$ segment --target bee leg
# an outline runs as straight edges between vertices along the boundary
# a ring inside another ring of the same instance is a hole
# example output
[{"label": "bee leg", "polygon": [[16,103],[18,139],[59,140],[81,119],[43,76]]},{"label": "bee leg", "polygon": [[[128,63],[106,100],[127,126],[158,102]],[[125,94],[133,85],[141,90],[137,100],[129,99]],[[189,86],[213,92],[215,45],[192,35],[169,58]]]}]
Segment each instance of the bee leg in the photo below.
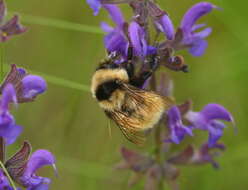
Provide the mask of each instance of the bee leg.
[{"label": "bee leg", "polygon": [[149,62],[148,60],[148,65],[152,73],[153,72],[157,70],[155,69],[157,69],[159,65],[160,57],[155,54],[151,56]]},{"label": "bee leg", "polygon": [[134,76],[134,65],[132,64],[133,56],[133,50],[132,46],[129,46],[128,48],[127,57],[127,61],[126,61],[120,64],[122,64],[122,65],[126,70],[128,74],[129,78],[133,78]]},{"label": "bee leg", "polygon": [[142,71],[139,75],[140,76],[138,76],[131,78],[130,83],[131,84],[136,87],[141,88],[142,88],[142,87],[147,80],[147,79],[151,77],[152,75],[157,69],[159,65],[159,57],[155,54],[154,54],[147,63],[149,67],[149,70]]},{"label": "bee leg", "polygon": [[154,72],[149,71],[146,71],[142,72],[139,76],[135,77],[134,77],[130,80],[130,84],[138,88],[142,88],[142,87],[146,81],[152,74]]},{"label": "bee leg", "polygon": [[127,58],[128,62],[131,63],[133,58],[133,47],[131,46],[128,47]]}]

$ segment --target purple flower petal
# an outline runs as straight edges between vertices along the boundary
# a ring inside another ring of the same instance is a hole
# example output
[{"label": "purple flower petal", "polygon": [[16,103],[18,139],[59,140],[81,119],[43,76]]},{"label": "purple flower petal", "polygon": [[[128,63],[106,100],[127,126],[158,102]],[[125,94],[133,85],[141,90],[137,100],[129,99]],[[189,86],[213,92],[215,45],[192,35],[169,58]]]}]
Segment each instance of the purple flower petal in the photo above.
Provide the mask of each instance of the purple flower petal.
[{"label": "purple flower petal", "polygon": [[9,183],[9,182],[6,176],[2,170],[1,168],[0,170],[0,189],[3,190],[13,190],[13,189]]},{"label": "purple flower petal", "polygon": [[168,114],[168,124],[170,131],[170,138],[164,142],[173,142],[177,144],[178,144],[182,141],[186,134],[187,135],[193,136],[192,129],[191,127],[187,127],[183,125],[181,118],[181,116],[179,110],[176,106],[173,106],[173,107],[169,109]]},{"label": "purple flower petal", "polygon": [[26,28],[22,26],[19,22],[19,18],[16,14],[12,19],[2,26],[0,28],[0,41],[3,42],[9,39],[14,35],[20,34],[26,31]]},{"label": "purple flower petal", "polygon": [[121,28],[122,28],[124,21],[123,15],[122,14],[119,8],[115,5],[106,5],[106,4],[102,6],[108,11],[111,18],[116,24],[118,26]]},{"label": "purple flower petal", "polygon": [[191,32],[193,32],[197,30],[206,26],[206,24],[196,24],[192,26]]},{"label": "purple flower petal", "polygon": [[223,129],[226,127],[225,124],[219,121],[215,120],[212,120],[214,121],[211,121],[208,128],[209,134],[208,142],[208,146],[211,147],[211,148],[216,146],[218,140],[222,137],[223,133]]},{"label": "purple flower petal", "polygon": [[28,75],[22,79],[23,89],[23,96],[26,98],[34,99],[38,94],[44,93],[47,88],[46,82],[45,81],[42,77],[34,75]]},{"label": "purple flower petal", "polygon": [[216,8],[216,6],[210,3],[206,2],[200,2],[191,7],[186,13],[183,18],[181,22],[181,27],[183,31],[183,32],[187,34],[191,32],[192,28],[198,19],[204,15],[212,11],[213,8]]},{"label": "purple flower petal", "polygon": [[157,48],[152,46],[147,46],[147,55],[151,55],[156,54],[157,50]]},{"label": "purple flower petal", "polygon": [[27,74],[26,70],[22,68],[17,68],[19,75],[24,76]]},{"label": "purple flower petal", "polygon": [[12,125],[8,127],[8,131],[6,131],[5,135],[2,136],[6,139],[6,144],[8,145],[12,144],[16,141],[17,137],[19,137],[22,132],[22,130],[23,130],[21,126],[16,125]]},{"label": "purple flower petal", "polygon": [[49,185],[50,183],[50,179],[43,177],[37,176],[35,173],[38,169],[42,167],[47,165],[51,165],[54,166],[55,164],[55,159],[53,155],[49,151],[40,149],[40,150],[35,151],[31,156],[28,162],[25,170],[23,174],[20,178],[19,180],[22,185],[29,188],[30,190],[34,190],[46,188],[47,187],[42,185],[42,184],[46,184]]},{"label": "purple flower petal", "polygon": [[144,40],[144,31],[139,25],[137,22],[133,21],[134,22],[131,22],[128,29],[131,42],[134,49],[134,51],[135,55],[139,56],[143,56],[147,53],[145,52],[144,51],[144,46],[146,46],[146,42],[143,40],[142,42],[142,37]]},{"label": "purple flower petal", "polygon": [[185,115],[186,120],[187,119],[193,124],[194,128],[197,128],[203,130],[207,130],[209,133],[209,138],[208,142],[210,147],[213,147],[217,142],[219,140],[223,133],[223,129],[226,127],[225,124],[217,120],[223,120],[231,122],[233,122],[233,119],[231,115],[223,106],[216,104],[209,104],[204,107],[202,111],[198,112],[194,112],[190,111]]},{"label": "purple flower petal", "polygon": [[26,189],[29,190],[48,190],[49,188],[49,184],[42,183],[37,186],[31,187]]},{"label": "purple flower petal", "polygon": [[31,176],[33,174],[40,168],[47,165],[54,165],[55,163],[55,159],[51,152],[50,152],[46,150],[41,149],[36,151],[31,155],[31,156],[28,162],[26,171],[25,172],[27,176],[29,174]]},{"label": "purple flower petal", "polygon": [[174,27],[172,22],[168,16],[169,15],[164,14],[166,15],[163,15],[157,23],[158,28],[161,32],[165,33],[166,36],[168,40],[172,40],[174,37]]},{"label": "purple flower petal", "polygon": [[205,50],[206,49],[208,45],[207,41],[200,39],[195,41],[194,41],[190,49],[189,48],[189,53],[193,55],[194,56],[202,56],[204,54]]},{"label": "purple flower petal", "polygon": [[214,147],[214,146],[217,142],[222,136],[223,134],[223,130],[220,128],[213,127],[209,127],[209,131],[208,146],[210,147]]},{"label": "purple flower petal", "polygon": [[212,31],[212,28],[208,27],[209,28],[206,28],[203,30],[199,32],[197,32],[193,34],[193,38],[198,38],[203,39],[210,35]]},{"label": "purple flower petal", "polygon": [[17,100],[15,90],[12,84],[7,84],[4,88],[2,94],[2,96],[0,104],[1,112],[0,110],[1,114],[2,112],[6,112],[8,109],[9,102],[10,103],[12,102],[17,103]]},{"label": "purple flower petal", "polygon": [[169,108],[168,114],[168,118],[169,124],[168,122],[169,126],[172,126],[176,124],[180,123],[180,125],[182,124],[181,121],[181,116],[179,111],[177,107],[178,106],[173,106],[170,110]]},{"label": "purple flower petal", "polygon": [[113,31],[115,29],[106,23],[105,22],[101,22],[100,27],[101,25],[102,30],[107,33],[109,33]]},{"label": "purple flower petal", "polygon": [[94,15],[96,16],[98,14],[101,7],[101,1],[99,0],[87,0],[87,2],[90,6],[93,11],[94,11]]},{"label": "purple flower petal", "polygon": [[143,56],[147,55],[148,47],[147,43],[145,38],[146,38],[144,29],[142,28],[140,28],[140,41],[142,49],[142,54]]},{"label": "purple flower petal", "polygon": [[205,106],[201,112],[208,121],[211,120],[220,119],[218,120],[223,120],[231,122],[233,121],[233,118],[231,114],[222,106],[218,104],[209,104]]},{"label": "purple flower petal", "polygon": [[7,145],[14,143],[16,139],[20,134],[22,131],[22,127],[16,125],[15,122],[14,117],[10,114],[9,113],[8,109],[10,101],[11,102],[17,102],[15,91],[15,90],[12,84],[8,84],[4,87],[0,104],[0,136],[6,139]]},{"label": "purple flower petal", "polygon": [[121,55],[125,56],[127,55],[128,43],[124,36],[124,35],[121,30],[118,29],[120,28],[117,28],[115,29],[104,37],[104,43],[106,48],[109,52],[113,52],[116,51],[120,53],[121,53]]}]

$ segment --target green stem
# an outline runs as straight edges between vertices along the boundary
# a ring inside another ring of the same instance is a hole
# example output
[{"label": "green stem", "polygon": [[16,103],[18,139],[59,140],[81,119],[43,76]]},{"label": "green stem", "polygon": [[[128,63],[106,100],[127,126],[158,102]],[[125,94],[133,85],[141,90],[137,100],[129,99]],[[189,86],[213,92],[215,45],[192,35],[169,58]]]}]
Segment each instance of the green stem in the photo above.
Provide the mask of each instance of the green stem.
[{"label": "green stem", "polygon": [[[158,124],[155,128],[154,141],[155,139],[155,156],[157,163],[162,164],[163,160],[162,160],[163,158],[161,154],[162,147],[161,134],[162,130],[161,132],[161,126],[159,125]],[[157,87],[156,77],[157,76],[153,75],[150,82],[151,86],[151,90],[156,91]],[[162,177],[159,181],[158,188],[161,190],[165,189],[164,188],[164,181]]]},{"label": "green stem", "polygon": [[158,163],[161,163],[161,129],[159,125],[157,127],[156,125],[155,134],[155,140],[156,150],[155,155],[156,153],[156,159]]},{"label": "green stem", "polygon": [[18,190],[17,189],[14,183],[7,170],[2,162],[0,160],[0,165],[8,179],[10,183],[14,190]]}]

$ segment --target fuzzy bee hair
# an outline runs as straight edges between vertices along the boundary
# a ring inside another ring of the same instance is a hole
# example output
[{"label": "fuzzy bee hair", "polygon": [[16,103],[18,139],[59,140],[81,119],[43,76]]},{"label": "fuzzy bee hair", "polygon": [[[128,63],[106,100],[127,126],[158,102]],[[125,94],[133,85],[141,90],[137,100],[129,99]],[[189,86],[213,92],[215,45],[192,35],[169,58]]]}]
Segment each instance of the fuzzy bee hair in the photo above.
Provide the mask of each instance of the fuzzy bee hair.
[{"label": "fuzzy bee hair", "polygon": [[93,97],[98,101],[100,106],[105,112],[107,116],[115,122],[127,139],[136,144],[143,144],[145,140],[145,136],[144,132],[148,129],[152,128],[160,119],[163,114],[172,104],[170,98],[161,96],[152,91],[146,90],[138,87],[152,74],[147,72],[138,77],[134,77],[130,69],[121,65],[117,65],[113,63],[108,63],[106,64],[100,65],[92,77],[91,90]]}]

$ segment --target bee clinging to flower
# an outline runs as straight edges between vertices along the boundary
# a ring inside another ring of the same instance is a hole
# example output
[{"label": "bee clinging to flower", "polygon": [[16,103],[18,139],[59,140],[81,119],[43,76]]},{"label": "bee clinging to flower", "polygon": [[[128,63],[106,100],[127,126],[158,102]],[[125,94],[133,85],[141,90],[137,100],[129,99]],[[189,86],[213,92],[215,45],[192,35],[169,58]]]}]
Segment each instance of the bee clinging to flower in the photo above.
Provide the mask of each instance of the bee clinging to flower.
[{"label": "bee clinging to flower", "polygon": [[153,73],[158,68],[159,57],[153,54],[148,64],[150,68],[142,72],[138,75],[136,75],[134,65],[132,62],[132,48],[130,47],[128,51],[128,57],[127,61],[117,64],[115,60],[116,56],[110,56],[99,65],[92,78],[91,91],[94,97],[98,101],[101,108],[105,111],[106,115],[116,123],[126,138],[130,141],[136,144],[143,144],[145,140],[145,131],[154,127],[159,121],[166,110],[173,105],[173,101],[168,97],[162,96],[153,91],[141,89],[145,82]]}]

